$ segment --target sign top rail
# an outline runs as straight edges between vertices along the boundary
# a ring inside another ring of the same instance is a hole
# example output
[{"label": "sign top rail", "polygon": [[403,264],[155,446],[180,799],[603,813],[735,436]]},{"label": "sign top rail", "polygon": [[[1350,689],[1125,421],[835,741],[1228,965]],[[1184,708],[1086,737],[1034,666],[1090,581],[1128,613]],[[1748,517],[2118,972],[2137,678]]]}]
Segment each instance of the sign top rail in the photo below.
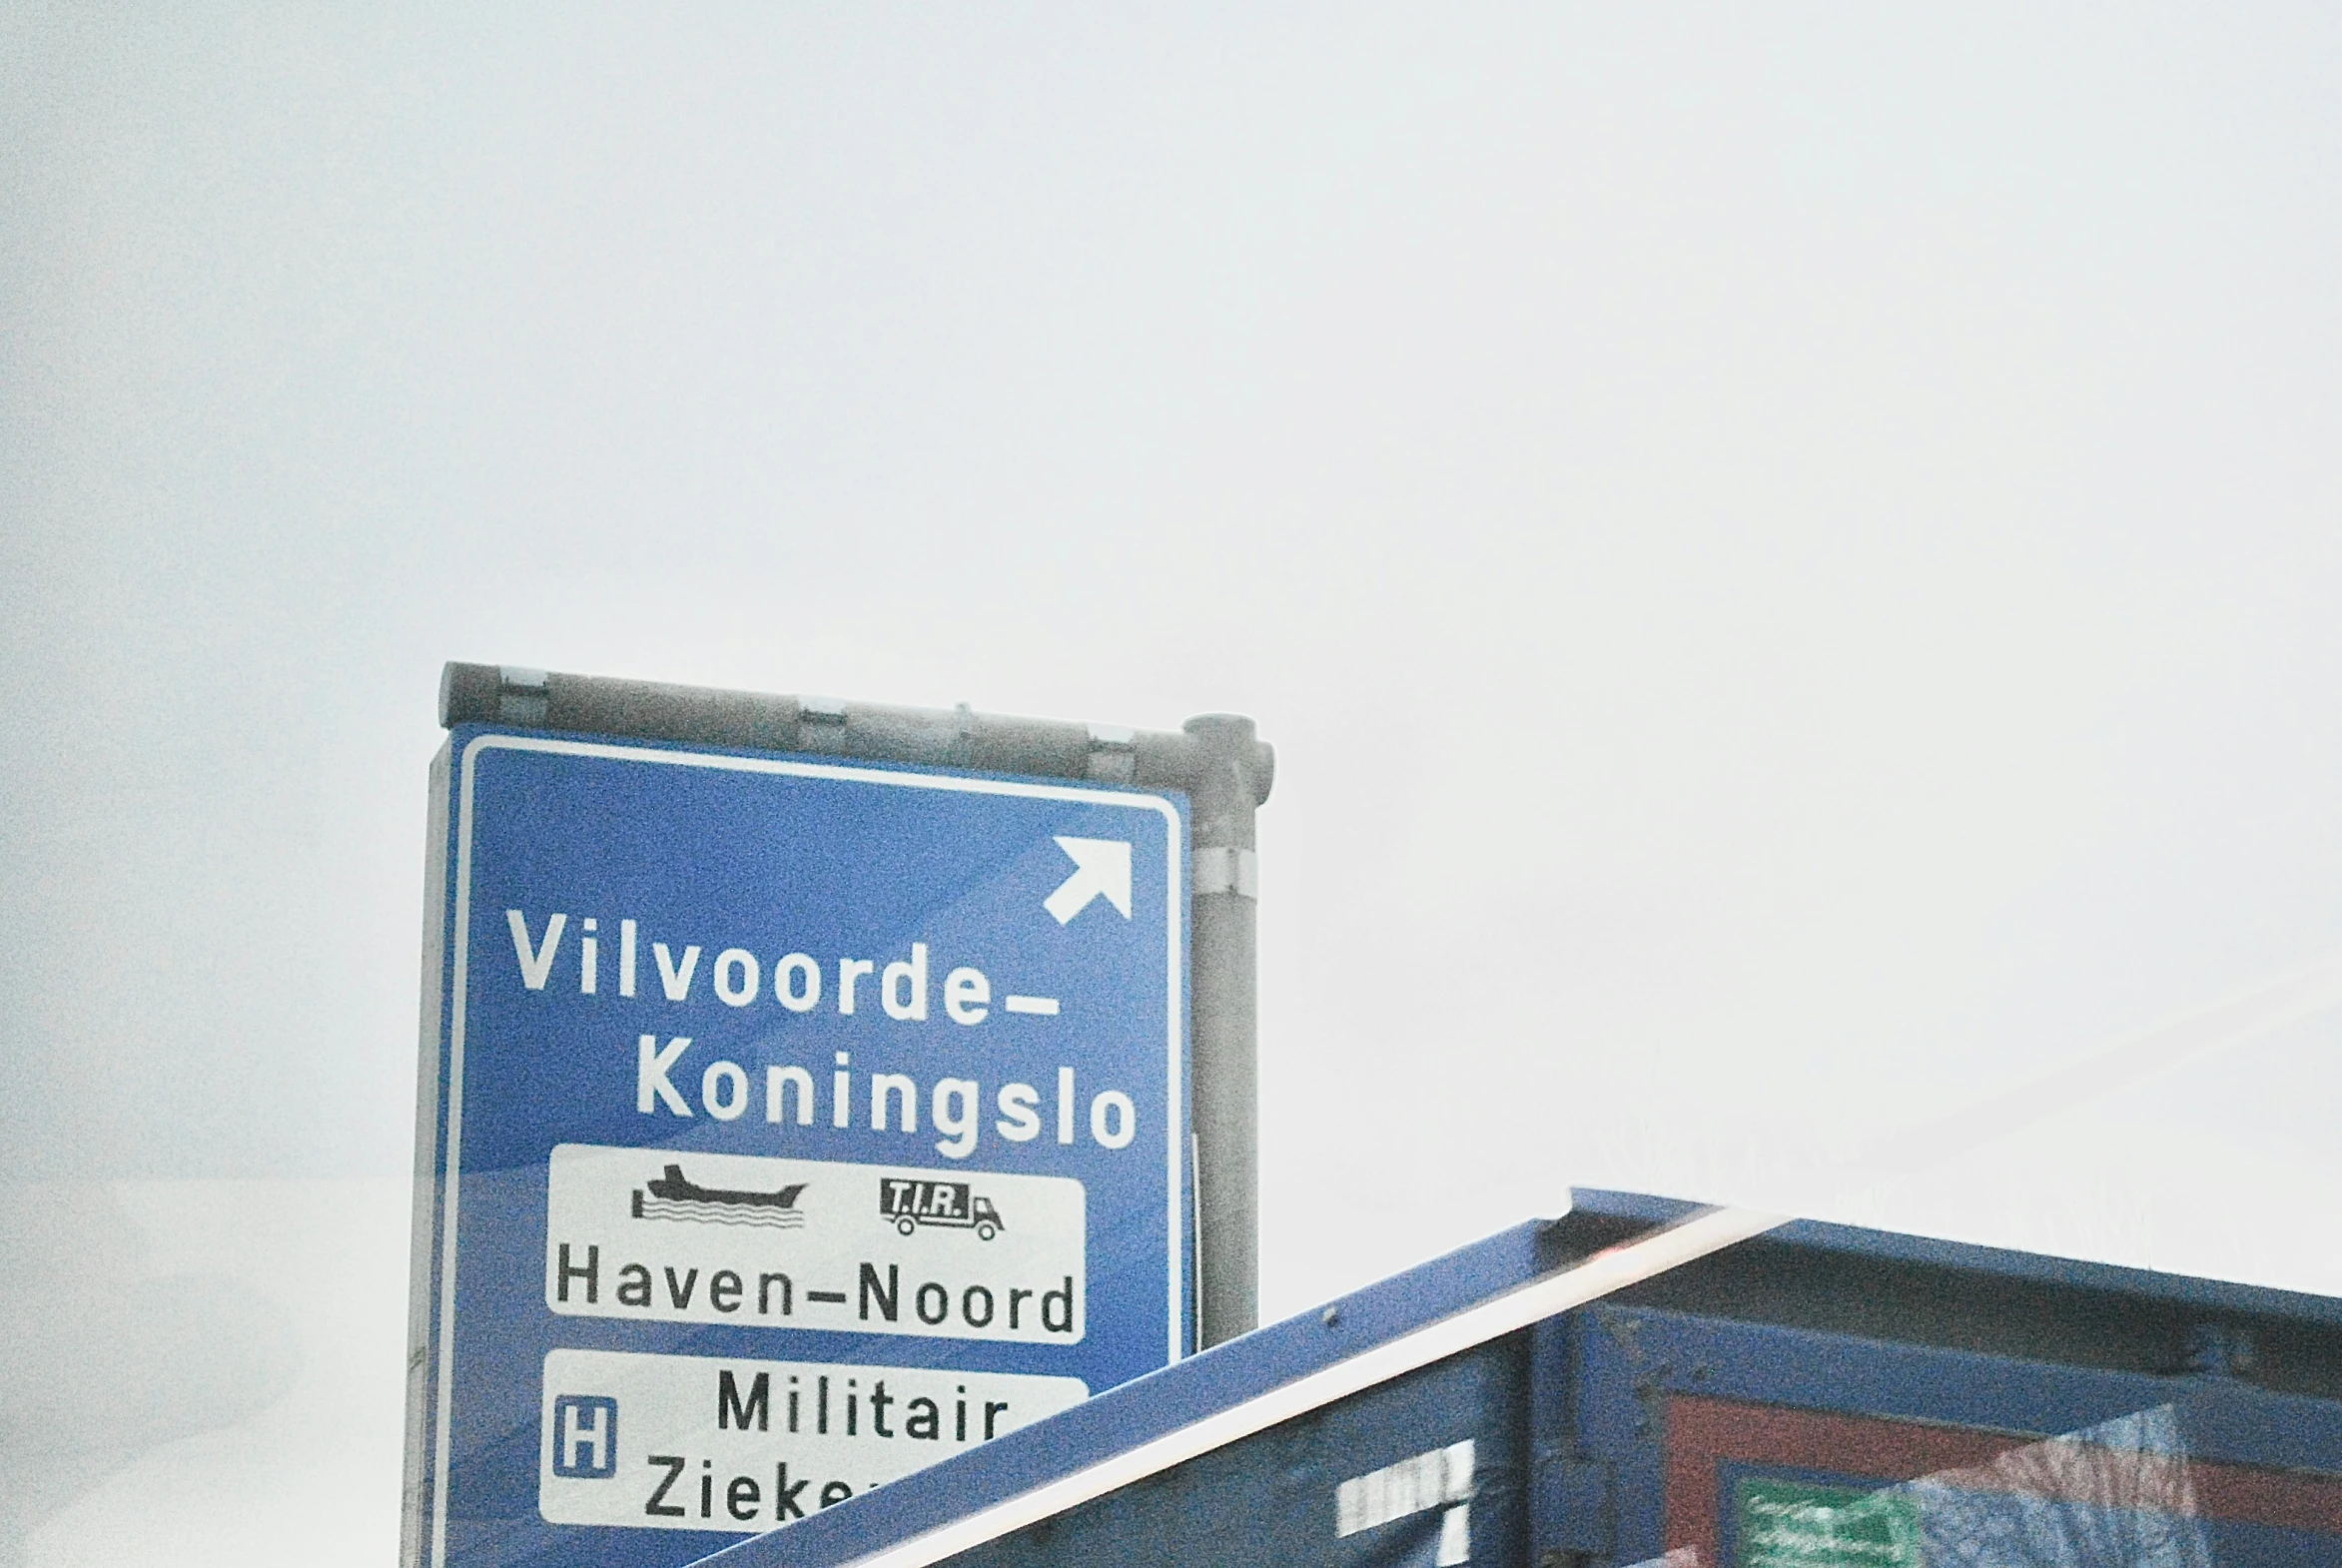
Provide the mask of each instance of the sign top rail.
[{"label": "sign top rail", "polygon": [[1194,792],[1229,764],[1255,807],[1268,799],[1274,772],[1274,748],[1256,738],[1251,720],[1229,714],[1191,717],[1179,733],[979,713],[967,707],[932,709],[684,686],[451,661],[442,670],[437,711],[442,727],[478,723],[701,745],[740,747]]}]

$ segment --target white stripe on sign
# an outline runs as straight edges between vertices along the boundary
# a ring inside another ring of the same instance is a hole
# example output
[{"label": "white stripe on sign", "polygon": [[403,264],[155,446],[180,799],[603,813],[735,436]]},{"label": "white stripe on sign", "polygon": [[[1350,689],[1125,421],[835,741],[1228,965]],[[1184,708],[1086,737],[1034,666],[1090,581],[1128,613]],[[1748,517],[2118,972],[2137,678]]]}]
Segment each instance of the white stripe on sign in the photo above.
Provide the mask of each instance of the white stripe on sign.
[{"label": "white stripe on sign", "polygon": [[1004,998],[1004,1006],[1009,1013],[1043,1016],[1058,1016],[1060,1009],[1059,1000],[1055,998],[1011,995]]},{"label": "white stripe on sign", "polygon": [[1700,1210],[1684,1219],[1520,1286],[1097,1462],[852,1560],[856,1568],[923,1568],[1331,1402],[1786,1224],[1785,1216],[1731,1207]]},{"label": "white stripe on sign", "polygon": [[1436,1507],[1468,1500],[1473,1491],[1474,1443],[1469,1439],[1442,1448],[1431,1450],[1339,1483],[1336,1492],[1336,1537],[1347,1536]]}]

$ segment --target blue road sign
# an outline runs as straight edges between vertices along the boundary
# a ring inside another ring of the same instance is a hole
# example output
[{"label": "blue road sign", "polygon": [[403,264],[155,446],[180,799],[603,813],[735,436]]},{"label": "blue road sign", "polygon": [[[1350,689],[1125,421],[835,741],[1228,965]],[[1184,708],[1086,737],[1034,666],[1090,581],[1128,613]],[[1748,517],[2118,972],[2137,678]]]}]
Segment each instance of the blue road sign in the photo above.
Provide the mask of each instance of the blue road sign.
[{"label": "blue road sign", "polygon": [[1177,1359],[1191,1343],[1185,1064],[1185,814],[1174,794],[459,726],[435,778],[445,904],[425,1007],[423,1114],[430,1178],[419,1185],[414,1315],[424,1352],[410,1374],[407,1561],[451,1568],[576,1560],[664,1568],[834,1504]]}]

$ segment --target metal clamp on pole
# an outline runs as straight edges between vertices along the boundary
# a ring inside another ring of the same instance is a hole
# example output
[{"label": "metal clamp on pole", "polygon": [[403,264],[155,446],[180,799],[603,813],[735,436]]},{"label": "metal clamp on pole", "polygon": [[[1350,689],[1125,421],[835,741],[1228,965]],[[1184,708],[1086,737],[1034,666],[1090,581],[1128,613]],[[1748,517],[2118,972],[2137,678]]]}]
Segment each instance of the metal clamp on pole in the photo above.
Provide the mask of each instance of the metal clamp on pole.
[{"label": "metal clamp on pole", "polygon": [[1258,900],[1258,860],[1254,850],[1224,848],[1194,849],[1191,870],[1194,894],[1205,895],[1232,892],[1244,898]]}]

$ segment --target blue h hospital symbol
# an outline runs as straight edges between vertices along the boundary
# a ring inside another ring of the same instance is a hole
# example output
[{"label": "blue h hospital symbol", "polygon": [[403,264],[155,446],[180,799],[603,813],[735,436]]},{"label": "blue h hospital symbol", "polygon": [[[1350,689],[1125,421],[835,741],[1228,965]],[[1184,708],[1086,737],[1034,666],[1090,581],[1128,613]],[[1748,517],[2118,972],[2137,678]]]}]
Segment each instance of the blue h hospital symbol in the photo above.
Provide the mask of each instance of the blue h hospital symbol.
[{"label": "blue h hospital symbol", "polygon": [[563,1478],[599,1479],[613,1477],[617,1465],[616,1438],[617,1409],[615,1399],[604,1396],[559,1395],[554,1399],[552,1473]]}]

